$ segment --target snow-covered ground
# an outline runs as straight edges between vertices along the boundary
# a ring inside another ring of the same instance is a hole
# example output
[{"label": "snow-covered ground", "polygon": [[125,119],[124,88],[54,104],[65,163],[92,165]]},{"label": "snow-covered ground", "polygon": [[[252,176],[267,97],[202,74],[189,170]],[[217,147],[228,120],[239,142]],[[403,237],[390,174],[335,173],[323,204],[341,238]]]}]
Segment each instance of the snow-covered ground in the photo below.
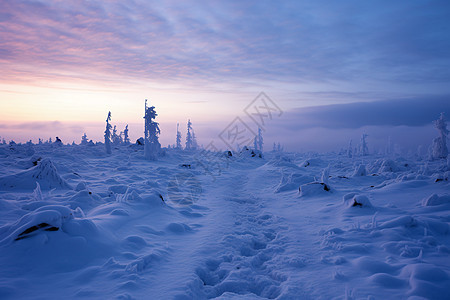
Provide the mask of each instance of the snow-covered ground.
[{"label": "snow-covered ground", "polygon": [[218,161],[222,172],[206,173],[199,153],[170,150],[156,161],[144,161],[143,146],[115,147],[109,156],[102,145],[56,146],[1,145],[0,153],[0,299],[206,299],[210,298],[231,299],[450,299],[450,208],[449,169],[446,161],[427,162],[422,160],[368,156],[351,158],[335,154],[264,153],[263,159],[246,153],[229,157],[224,154]]}]

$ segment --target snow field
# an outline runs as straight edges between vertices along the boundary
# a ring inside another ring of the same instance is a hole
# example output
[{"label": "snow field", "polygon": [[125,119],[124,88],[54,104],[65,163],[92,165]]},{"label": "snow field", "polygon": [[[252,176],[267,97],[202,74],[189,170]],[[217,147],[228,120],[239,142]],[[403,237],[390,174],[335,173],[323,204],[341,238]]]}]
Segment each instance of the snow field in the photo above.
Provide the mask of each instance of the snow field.
[{"label": "snow field", "polygon": [[228,157],[220,175],[210,176],[195,162],[196,153],[170,150],[158,161],[144,161],[143,146],[114,147],[111,155],[105,155],[104,147],[92,145],[66,146],[36,145],[32,154],[25,145],[0,146],[0,299],[56,299],[60,298],[119,299],[381,299],[389,298],[404,299],[450,299],[450,232],[449,221],[450,199],[447,161],[426,162],[416,158],[384,157],[349,157],[332,154],[265,153],[262,158],[245,154]]}]

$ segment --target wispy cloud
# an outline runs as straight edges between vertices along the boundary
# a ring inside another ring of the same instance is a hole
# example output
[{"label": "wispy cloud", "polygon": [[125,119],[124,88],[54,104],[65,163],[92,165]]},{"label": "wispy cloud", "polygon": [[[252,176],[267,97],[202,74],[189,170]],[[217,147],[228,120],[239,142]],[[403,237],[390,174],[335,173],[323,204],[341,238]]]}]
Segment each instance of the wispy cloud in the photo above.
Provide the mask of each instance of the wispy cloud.
[{"label": "wispy cloud", "polygon": [[154,1],[3,1],[0,17],[0,65],[2,69],[1,80],[13,80],[33,76],[99,79],[118,78],[132,78],[160,80],[183,80],[238,81],[244,78],[252,78],[262,80],[315,81],[326,82],[332,80],[390,80],[420,83],[449,81],[450,71],[449,3],[445,1],[371,2],[352,1],[326,2],[293,1],[281,2],[251,1],[231,1],[189,2],[169,1],[162,3]]}]

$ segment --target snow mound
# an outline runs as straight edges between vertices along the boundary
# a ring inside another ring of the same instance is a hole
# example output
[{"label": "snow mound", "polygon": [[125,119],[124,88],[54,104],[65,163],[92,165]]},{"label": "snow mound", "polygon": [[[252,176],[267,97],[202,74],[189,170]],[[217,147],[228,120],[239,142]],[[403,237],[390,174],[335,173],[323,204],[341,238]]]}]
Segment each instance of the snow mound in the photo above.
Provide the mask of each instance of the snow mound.
[{"label": "snow mound", "polygon": [[36,182],[38,182],[41,189],[52,189],[54,188],[71,189],[70,185],[59,175],[56,168],[50,159],[46,158],[39,162],[36,166],[28,170],[12,175],[0,177],[0,189],[34,189],[36,186]]},{"label": "snow mound", "polygon": [[427,198],[423,199],[422,204],[424,206],[435,206],[445,204],[450,204],[450,196],[449,194],[445,194],[441,196],[438,196],[437,194],[433,194]]},{"label": "snow mound", "polygon": [[310,183],[304,184],[300,186],[299,190],[300,194],[300,196],[311,196],[318,195],[331,191],[331,188],[327,184],[320,182],[312,182]]},{"label": "snow mound", "polygon": [[266,164],[271,165],[277,167],[282,167],[298,169],[300,168],[295,164],[291,158],[285,155],[278,155],[274,157]]},{"label": "snow mound", "polygon": [[101,197],[87,190],[81,190],[70,198],[68,201],[69,204],[72,209],[77,209],[75,208],[79,207],[85,210],[101,203]]},{"label": "snow mound", "polygon": [[57,205],[50,205],[37,208],[36,210],[25,215],[7,229],[6,231],[10,234],[0,242],[0,244],[13,240],[16,241],[33,236],[42,231],[58,231],[66,221],[73,219],[72,210],[68,207]]},{"label": "snow mound", "polygon": [[343,199],[344,205],[348,208],[360,207],[367,208],[372,208],[373,206],[367,196],[358,194],[356,193],[351,193],[344,195]]},{"label": "snow mound", "polygon": [[294,190],[298,188],[300,185],[311,182],[314,178],[310,176],[301,175],[303,174],[293,173],[287,174],[283,173],[279,183],[276,187],[275,189],[275,193],[277,193]]},{"label": "snow mound", "polygon": [[2,232],[0,244],[15,242],[25,239],[27,239],[45,232],[54,232],[59,231],[72,236],[86,236],[95,235],[97,232],[97,226],[91,221],[84,218],[84,214],[80,208],[78,208],[74,211],[68,207],[60,205],[46,205],[38,208],[31,212],[26,214],[14,223],[0,228],[1,234]]}]

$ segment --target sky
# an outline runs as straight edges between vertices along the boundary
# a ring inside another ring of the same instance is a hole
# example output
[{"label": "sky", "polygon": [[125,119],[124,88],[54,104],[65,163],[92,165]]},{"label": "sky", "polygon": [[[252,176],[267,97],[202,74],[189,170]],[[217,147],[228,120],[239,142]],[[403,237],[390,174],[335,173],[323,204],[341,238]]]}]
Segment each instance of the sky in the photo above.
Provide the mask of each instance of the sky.
[{"label": "sky", "polygon": [[191,119],[200,143],[206,145],[213,141],[221,148],[228,147],[223,134],[237,118],[255,133],[258,124],[251,117],[248,108],[259,101],[261,91],[278,109],[263,126],[267,150],[275,142],[280,142],[289,150],[334,150],[347,145],[351,138],[356,143],[363,132],[368,134],[369,147],[381,149],[390,135],[404,148],[427,147],[437,133],[431,124],[443,110],[450,117],[450,1],[444,1],[202,1],[44,1],[0,0],[0,136],[18,141],[59,136],[65,142],[79,142],[84,131],[92,139],[101,141],[108,111],[112,112],[112,121],[121,131],[128,123],[132,140],[143,135],[144,100],[155,106],[161,126],[162,145],[174,144],[177,121],[181,126],[184,137],[187,119]]}]

